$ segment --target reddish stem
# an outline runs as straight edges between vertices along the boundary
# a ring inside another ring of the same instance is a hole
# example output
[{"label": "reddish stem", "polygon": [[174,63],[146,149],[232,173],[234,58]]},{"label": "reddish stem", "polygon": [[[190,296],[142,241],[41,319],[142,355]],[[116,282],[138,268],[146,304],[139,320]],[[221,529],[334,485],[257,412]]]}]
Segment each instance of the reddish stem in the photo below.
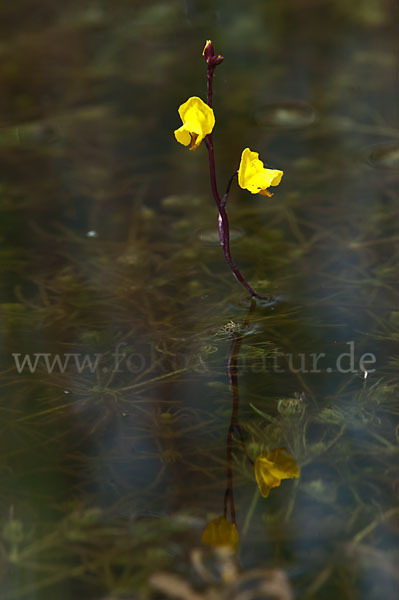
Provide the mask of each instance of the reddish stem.
[{"label": "reddish stem", "polygon": [[[245,443],[242,437],[238,419],[239,401],[238,372],[238,362],[240,350],[243,338],[243,332],[233,333],[233,340],[230,349],[227,366],[227,370],[229,385],[233,400],[230,423],[227,435],[226,448],[227,470],[227,484],[224,499],[224,516],[227,517],[227,511],[229,503],[232,523],[236,523],[236,519],[233,488],[233,447],[234,433],[237,431],[245,451]],[[244,330],[248,327],[248,323],[255,308],[255,302],[252,298],[247,316],[242,326]],[[251,463],[253,461],[247,456]]]},{"label": "reddish stem", "polygon": [[[208,150],[211,186],[212,193],[218,209],[218,226],[220,242],[223,249],[225,258],[229,266],[236,278],[248,291],[252,297],[258,297],[262,298],[252,287],[247,281],[233,261],[230,250],[230,238],[229,223],[227,213],[225,207],[232,182],[237,173],[234,173],[228,184],[226,191],[222,200],[220,197],[217,186],[212,132],[204,139]],[[212,108],[213,96],[213,90],[212,86],[213,80],[214,66],[208,66],[207,73],[208,105]]]}]

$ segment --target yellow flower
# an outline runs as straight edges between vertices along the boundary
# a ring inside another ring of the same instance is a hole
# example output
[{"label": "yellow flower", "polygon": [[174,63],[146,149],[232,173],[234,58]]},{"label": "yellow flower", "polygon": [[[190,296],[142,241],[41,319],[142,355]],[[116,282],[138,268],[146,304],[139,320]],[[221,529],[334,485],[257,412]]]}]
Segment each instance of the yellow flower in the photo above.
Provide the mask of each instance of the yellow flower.
[{"label": "yellow flower", "polygon": [[229,522],[225,517],[218,517],[208,523],[203,532],[201,538],[201,542],[212,547],[229,547],[236,551],[239,543],[239,536],[237,528],[235,524]]},{"label": "yellow flower", "polygon": [[211,133],[215,123],[214,111],[198,97],[192,97],[179,107],[178,111],[183,123],[181,127],[173,132],[178,142],[186,146],[191,143],[190,150],[195,150],[199,145],[206,135]]},{"label": "yellow flower", "polygon": [[245,148],[242,153],[238,176],[238,182],[241,188],[249,190],[253,194],[259,193],[270,197],[273,195],[266,189],[272,186],[277,186],[280,182],[283,175],[283,171],[265,168],[263,162],[259,158],[259,154],[250,150],[249,148]]},{"label": "yellow flower", "polygon": [[286,453],[286,448],[279,448],[269,452],[260,454],[256,459],[255,464],[255,477],[261,493],[264,498],[268,497],[270,489],[280,485],[282,479],[295,478],[299,478],[300,471],[293,457]]}]

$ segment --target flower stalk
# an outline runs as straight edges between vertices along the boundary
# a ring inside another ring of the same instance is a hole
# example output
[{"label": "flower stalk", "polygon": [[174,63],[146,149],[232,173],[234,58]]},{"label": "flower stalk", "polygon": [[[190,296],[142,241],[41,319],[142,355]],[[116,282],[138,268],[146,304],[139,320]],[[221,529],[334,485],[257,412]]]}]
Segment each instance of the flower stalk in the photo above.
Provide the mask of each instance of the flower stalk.
[{"label": "flower stalk", "polygon": [[213,77],[215,69],[224,59],[220,54],[215,54],[212,42],[208,39],[203,50],[203,55],[207,64],[207,105],[199,97],[192,97],[179,107],[179,114],[183,123],[174,133],[178,142],[186,146],[191,143],[190,150],[195,150],[204,139],[208,152],[210,179],[212,193],[218,209],[218,229],[220,241],[226,261],[235,277],[246,289],[251,296],[271,300],[271,298],[260,295],[255,290],[248,282],[232,259],[230,247],[230,229],[226,206],[231,185],[238,174],[238,183],[241,188],[246,189],[253,194],[259,194],[270,197],[274,195],[267,190],[271,186],[278,186],[284,173],[282,171],[265,168],[257,152],[252,152],[248,147],[243,150],[239,169],[233,173],[228,183],[224,196],[220,196],[217,184],[212,130],[215,123],[213,108]]},{"label": "flower stalk", "polygon": [[[216,174],[215,159],[213,143],[213,136],[211,132],[205,139],[208,152],[210,175],[212,193],[218,209],[218,228],[220,241],[226,261],[237,280],[245,287],[252,297],[261,297],[247,281],[232,259],[230,248],[230,230],[228,216],[225,208],[227,201],[229,192],[233,181],[238,172],[235,172],[229,181],[226,191],[222,200],[219,194],[217,185]],[[208,106],[212,109],[213,99],[213,77],[215,67],[208,60],[207,73]]]}]

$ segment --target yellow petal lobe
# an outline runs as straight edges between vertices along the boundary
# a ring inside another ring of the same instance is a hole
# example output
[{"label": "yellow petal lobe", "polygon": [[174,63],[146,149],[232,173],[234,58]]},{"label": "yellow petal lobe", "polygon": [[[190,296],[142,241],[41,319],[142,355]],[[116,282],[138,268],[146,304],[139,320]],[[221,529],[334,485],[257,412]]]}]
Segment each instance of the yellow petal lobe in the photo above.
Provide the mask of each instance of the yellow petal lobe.
[{"label": "yellow petal lobe", "polygon": [[214,112],[209,106],[198,97],[191,97],[179,107],[178,111],[183,123],[181,127],[174,131],[175,138],[180,143],[186,146],[191,143],[191,150],[197,149],[204,137],[212,132],[215,122]]},{"label": "yellow petal lobe", "polygon": [[184,125],[177,129],[174,133],[177,141],[183,145],[187,146],[188,145],[189,145],[191,141],[191,137],[190,133],[186,129]]},{"label": "yellow petal lobe", "polygon": [[300,474],[300,470],[293,457],[288,454],[284,448],[279,448],[269,452],[263,453],[256,458],[255,465],[255,475],[258,486],[263,497],[268,497],[271,488],[278,487],[283,479],[294,478],[298,478]]},{"label": "yellow petal lobe", "polygon": [[270,197],[271,195],[267,188],[271,186],[278,186],[283,175],[283,171],[265,168],[263,162],[259,158],[259,154],[250,150],[249,148],[245,148],[242,153],[239,169],[238,182],[241,188],[246,189],[253,194],[259,193]]},{"label": "yellow petal lobe", "polygon": [[201,538],[202,543],[211,547],[228,547],[236,551],[237,551],[239,543],[239,536],[237,528],[235,524],[229,522],[225,517],[218,517],[208,523],[203,532]]}]

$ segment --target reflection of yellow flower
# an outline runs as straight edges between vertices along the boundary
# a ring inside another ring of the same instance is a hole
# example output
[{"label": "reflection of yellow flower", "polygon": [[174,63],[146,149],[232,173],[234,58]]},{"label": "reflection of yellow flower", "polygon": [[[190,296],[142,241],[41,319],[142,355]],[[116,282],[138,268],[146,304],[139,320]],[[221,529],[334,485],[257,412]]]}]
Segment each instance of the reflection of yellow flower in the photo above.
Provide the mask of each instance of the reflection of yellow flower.
[{"label": "reflection of yellow flower", "polygon": [[229,547],[236,551],[239,543],[239,536],[237,528],[235,524],[229,522],[225,517],[218,517],[208,523],[203,532],[201,538],[201,542],[212,547]]},{"label": "reflection of yellow flower", "polygon": [[261,493],[263,497],[268,497],[271,488],[279,486],[282,479],[295,478],[299,477],[300,471],[293,457],[286,453],[285,448],[279,448],[266,453],[263,453],[256,458],[255,465],[255,477]]},{"label": "reflection of yellow flower", "polygon": [[192,97],[179,107],[178,111],[183,123],[181,127],[173,132],[178,142],[186,146],[191,143],[190,151],[196,149],[207,134],[211,133],[215,123],[214,111],[198,97]]},{"label": "reflection of yellow flower", "polygon": [[280,182],[283,175],[283,171],[265,168],[263,162],[259,158],[259,154],[250,150],[249,148],[245,148],[242,153],[238,176],[238,182],[241,188],[249,190],[253,194],[259,193],[270,197],[272,194],[266,189],[272,186],[277,186]]}]

